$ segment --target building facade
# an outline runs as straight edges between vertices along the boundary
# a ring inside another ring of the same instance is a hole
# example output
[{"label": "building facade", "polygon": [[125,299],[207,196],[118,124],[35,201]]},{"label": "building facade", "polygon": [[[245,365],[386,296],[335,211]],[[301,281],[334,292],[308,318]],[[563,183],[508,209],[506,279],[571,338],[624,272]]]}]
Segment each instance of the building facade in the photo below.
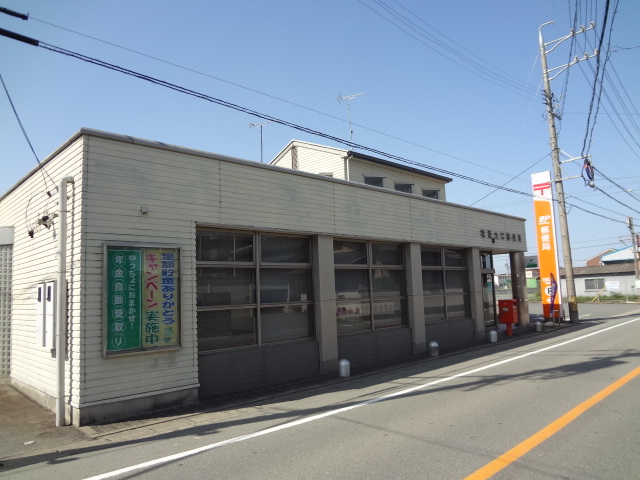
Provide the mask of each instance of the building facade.
[{"label": "building facade", "polygon": [[[63,421],[79,425],[113,420],[171,405],[337,372],[339,359],[348,359],[354,369],[424,353],[430,340],[439,342],[442,351],[484,340],[487,329],[495,325],[492,254],[509,254],[521,317],[528,322],[523,256],[526,246],[524,219],[445,202],[444,186],[450,179],[418,172],[385,170],[391,166],[352,154],[351,165],[372,166],[358,182],[321,172],[315,173],[269,165],[83,128],[0,199],[0,226],[5,227],[6,250],[11,250],[10,309],[1,311],[10,334],[10,376],[13,386],[56,413]],[[409,192],[366,184],[365,177],[399,178],[398,183],[420,187]],[[438,200],[422,190],[438,190]]]}]

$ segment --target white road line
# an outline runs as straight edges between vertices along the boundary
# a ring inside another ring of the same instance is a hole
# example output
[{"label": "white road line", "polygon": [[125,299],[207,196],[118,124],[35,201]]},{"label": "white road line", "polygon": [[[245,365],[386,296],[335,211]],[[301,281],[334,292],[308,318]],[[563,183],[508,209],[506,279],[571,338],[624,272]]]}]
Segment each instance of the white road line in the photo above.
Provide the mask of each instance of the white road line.
[{"label": "white road line", "polygon": [[147,468],[154,467],[211,450],[294,427],[354,409],[411,393],[429,387],[473,374],[563,346],[640,320],[640,317],[631,320],[577,337],[569,340],[487,365],[406,389],[349,406],[329,411],[297,420],[250,434],[207,445],[180,453],[164,457],[88,478],[85,480],[104,480]]}]

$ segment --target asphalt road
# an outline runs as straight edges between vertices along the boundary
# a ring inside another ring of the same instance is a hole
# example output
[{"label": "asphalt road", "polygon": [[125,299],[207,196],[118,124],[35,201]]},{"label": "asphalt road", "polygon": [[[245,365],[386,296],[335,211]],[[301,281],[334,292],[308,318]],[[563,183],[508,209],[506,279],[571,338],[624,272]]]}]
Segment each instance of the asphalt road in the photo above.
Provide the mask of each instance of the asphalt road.
[{"label": "asphalt road", "polygon": [[581,325],[540,337],[483,348],[427,362],[415,362],[356,377],[303,394],[293,394],[246,408],[215,423],[145,441],[127,442],[0,473],[0,478],[38,479],[115,478],[157,479],[193,478],[252,479],[387,479],[391,478],[450,479],[636,479],[640,478],[640,416],[637,409],[640,398],[640,312],[636,305],[580,305]]}]

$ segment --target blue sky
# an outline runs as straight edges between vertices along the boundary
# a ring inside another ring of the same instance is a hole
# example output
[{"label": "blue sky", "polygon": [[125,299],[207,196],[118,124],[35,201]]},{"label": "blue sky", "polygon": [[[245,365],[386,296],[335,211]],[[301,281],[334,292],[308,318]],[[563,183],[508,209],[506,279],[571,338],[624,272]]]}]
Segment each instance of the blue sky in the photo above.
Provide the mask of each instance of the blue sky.
[{"label": "blue sky", "polygon": [[[599,42],[605,2],[580,0],[479,1],[376,0],[276,1],[86,1],[4,0],[0,6],[31,15],[27,21],[0,14],[0,27],[133,70],[336,137],[348,139],[347,104],[336,97],[366,92],[352,101],[353,142],[482,181],[530,193],[530,173],[551,169],[548,129],[541,94],[541,70],[538,52],[538,27],[553,19],[543,30],[546,42],[567,35],[574,24],[596,23],[596,29],[576,37],[579,57]],[[39,159],[44,159],[83,126],[253,160],[260,161],[260,131],[248,125],[264,120],[59,54],[0,36],[0,72]],[[582,178],[564,181],[569,201],[602,217],[569,207],[569,219],[574,266],[609,247],[618,249],[629,232],[623,220],[632,215],[640,232],[640,74],[639,1],[621,0],[610,11],[605,45],[610,45],[601,105],[587,146],[594,165],[618,185],[596,176],[597,186],[620,202],[585,186]],[[596,60],[579,62],[551,83],[562,112],[558,138],[561,150],[578,157],[584,148]],[[470,181],[457,178],[447,187],[449,201],[526,218],[529,253],[536,252],[531,198],[498,190]],[[0,89],[0,192],[5,192],[36,166],[36,161],[22,133],[4,92]],[[265,162],[277,154],[292,138],[339,146],[325,139],[273,123],[263,128]],[[567,41],[548,56],[550,69],[571,60]],[[581,162],[563,165],[565,177],[580,175]]]}]

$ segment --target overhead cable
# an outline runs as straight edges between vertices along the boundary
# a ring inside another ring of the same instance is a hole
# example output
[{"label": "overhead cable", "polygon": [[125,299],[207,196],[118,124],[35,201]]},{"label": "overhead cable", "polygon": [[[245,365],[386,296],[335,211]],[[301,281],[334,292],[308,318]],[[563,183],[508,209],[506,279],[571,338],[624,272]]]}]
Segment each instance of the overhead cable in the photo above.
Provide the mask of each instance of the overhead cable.
[{"label": "overhead cable", "polygon": [[[37,40],[0,29],[0,35],[16,39],[22,39],[27,43],[33,45],[115,71],[182,93],[189,95],[269,121],[312,135],[321,137],[352,148],[366,151],[404,163],[428,169],[436,172],[505,191],[532,198],[533,194],[495,184],[455,172],[429,165],[389,153],[328,134],[266,114],[220,99],[159,79],[94,58]],[[621,220],[613,219],[573,204],[568,204],[588,213],[616,222],[625,223]]]}]

